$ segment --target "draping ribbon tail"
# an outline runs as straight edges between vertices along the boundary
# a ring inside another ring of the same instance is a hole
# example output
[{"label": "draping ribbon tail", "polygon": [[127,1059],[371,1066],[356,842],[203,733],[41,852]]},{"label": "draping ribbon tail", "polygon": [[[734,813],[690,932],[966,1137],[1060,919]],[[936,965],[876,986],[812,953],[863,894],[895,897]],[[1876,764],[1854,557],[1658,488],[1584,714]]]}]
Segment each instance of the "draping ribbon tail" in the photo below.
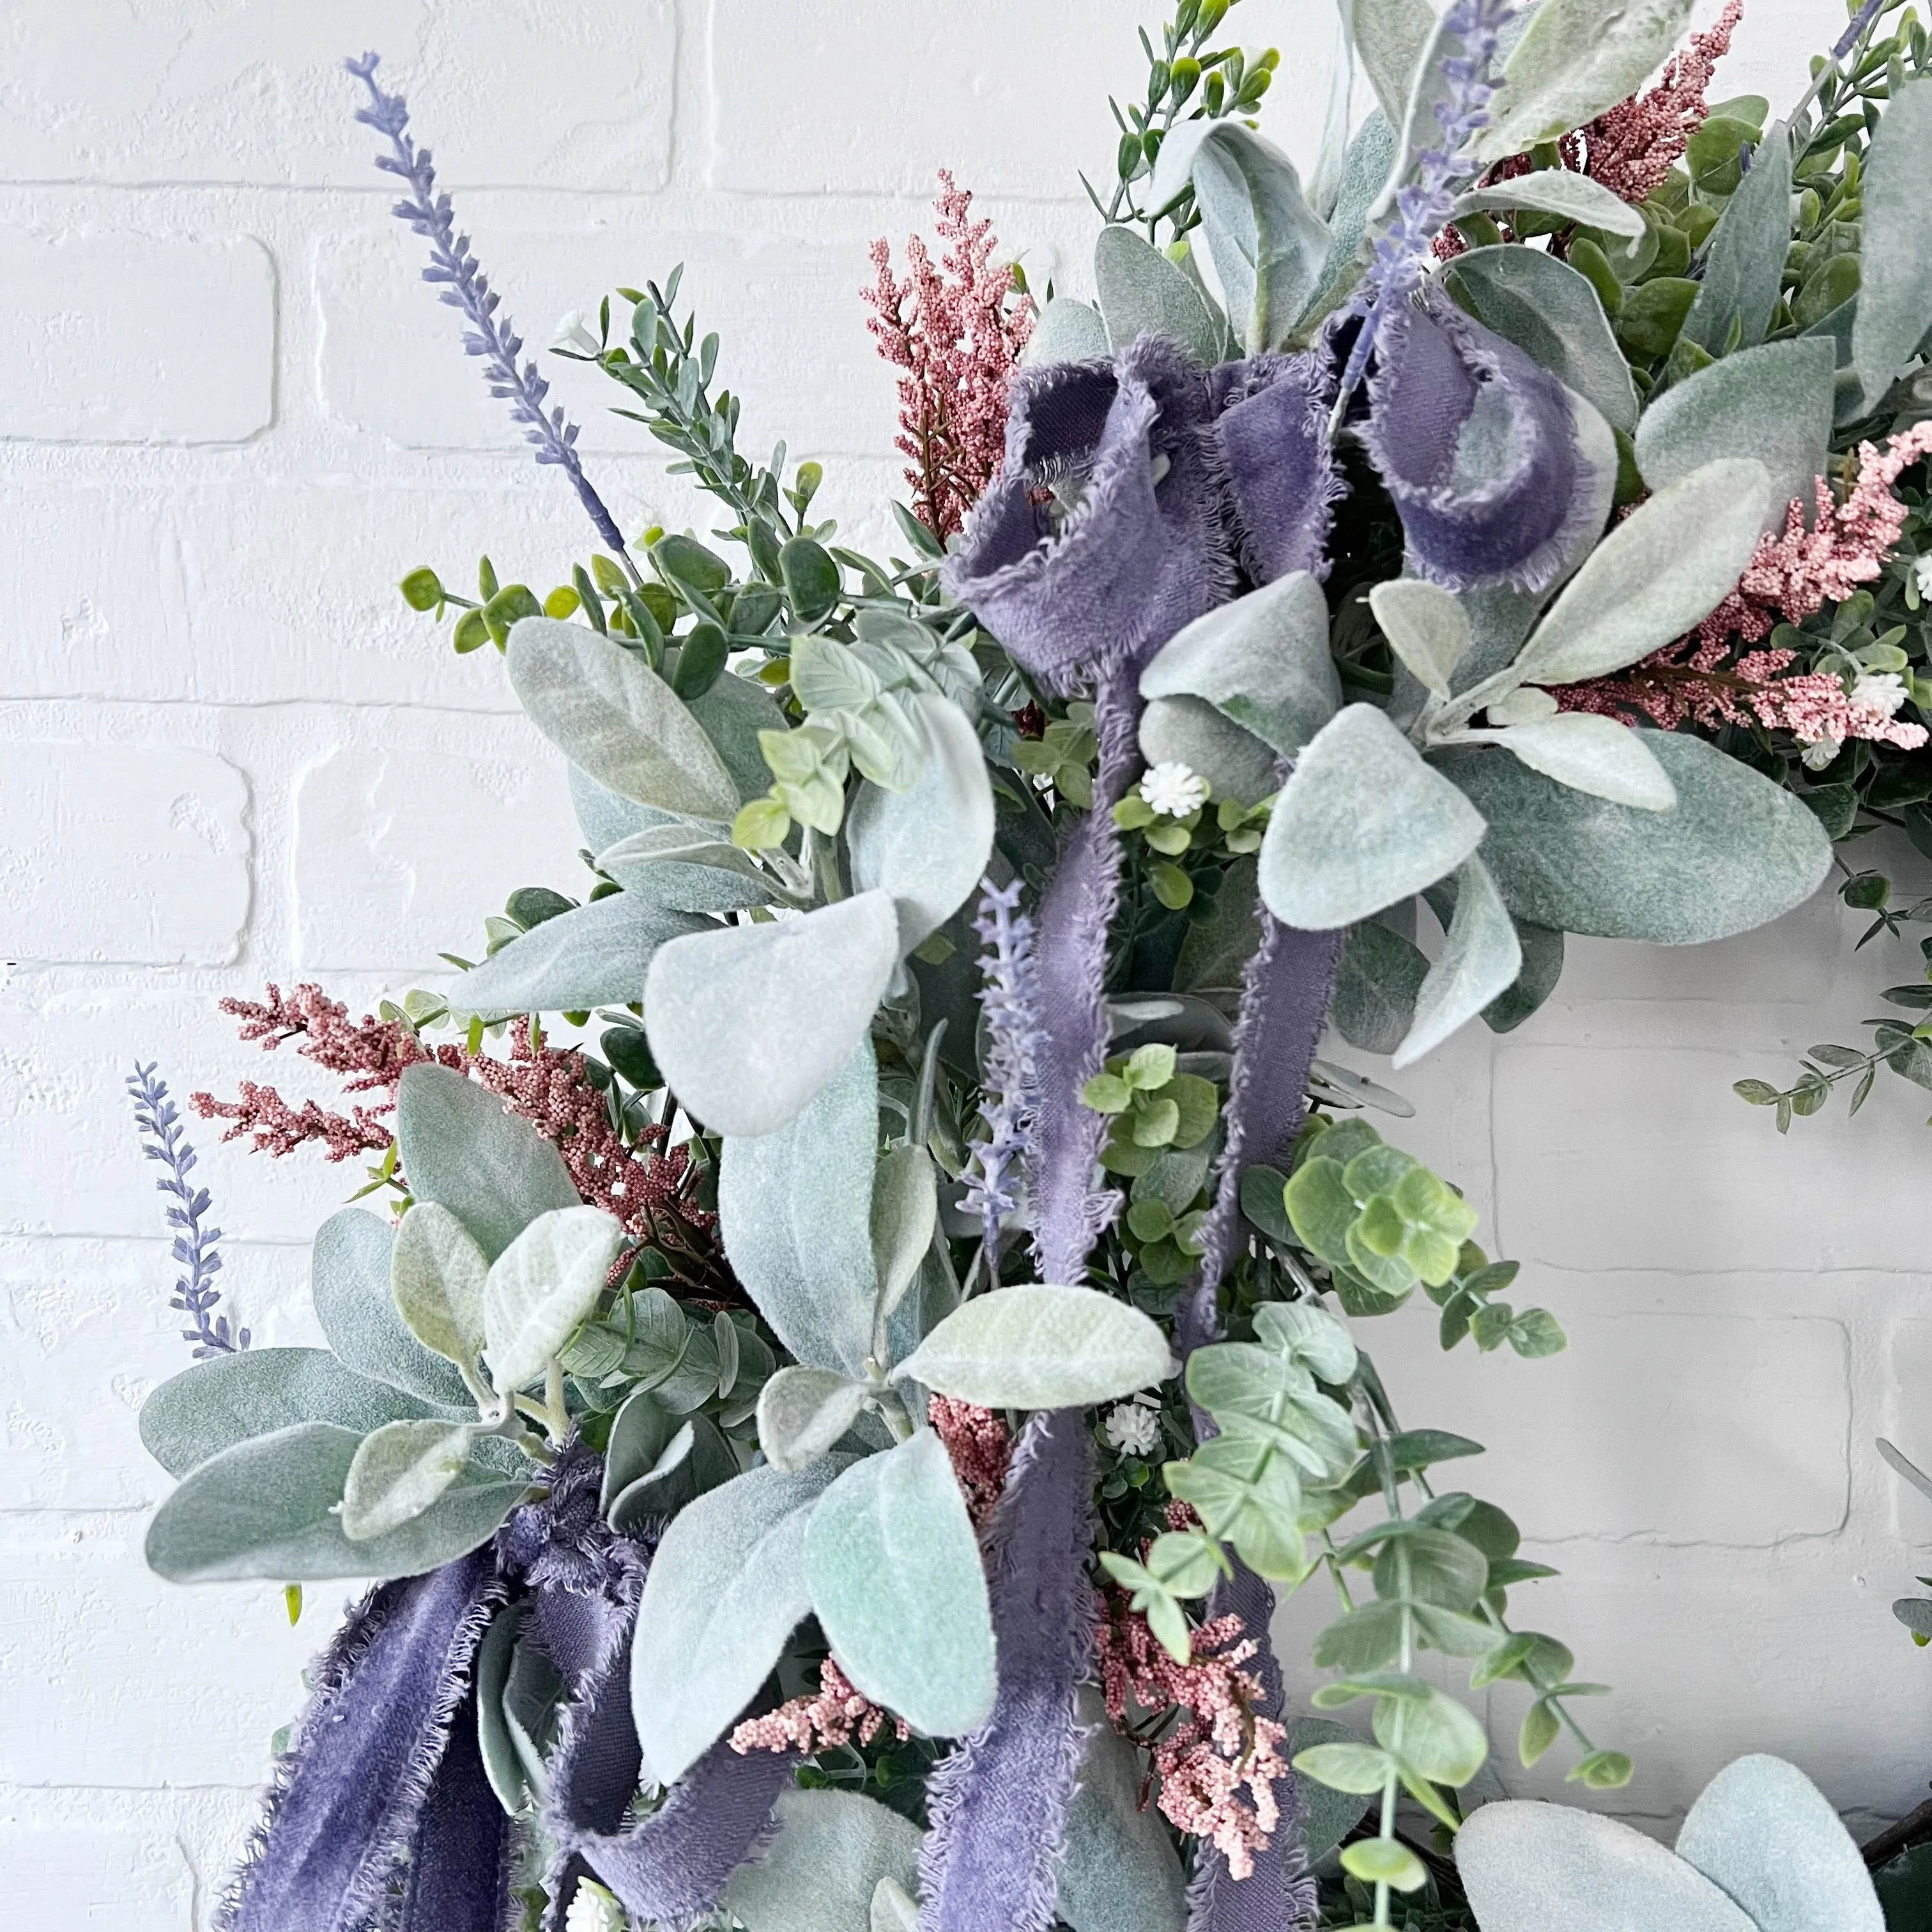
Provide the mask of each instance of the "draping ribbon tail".
[{"label": "draping ribbon tail", "polygon": [[550,1766],[550,1790],[543,1822],[557,1850],[549,1875],[546,1932],[560,1932],[578,1882],[587,1872],[622,1901],[635,1922],[680,1932],[715,1909],[732,1871],[762,1848],[774,1828],[773,1808],[797,1760],[795,1754],[758,1752],[740,1756],[722,1741],[698,1762],[655,1811],[626,1830],[622,1823],[638,1786],[644,1763],[629,1700],[630,1660],[640,1570],[602,1594],[544,1592],[538,1598],[536,1627],[574,1693]]},{"label": "draping ribbon tail", "polygon": [[921,1856],[922,1932],[1046,1932],[1055,1918],[1054,1862],[1061,1852],[1084,1734],[1077,1716],[1076,1690],[1089,1670],[1096,1609],[1086,1573],[1091,1548],[1092,1450],[1082,1414],[1076,1409],[1036,1413],[1023,1432],[988,1537],[990,1591],[998,1657],[998,1692],[989,1720],[934,1768],[927,1785],[931,1826]]},{"label": "draping ribbon tail", "polygon": [[1609,516],[1615,487],[1615,442],[1599,413],[1511,344],[1484,328],[1442,298],[1392,314],[1378,336],[1363,439],[1404,525],[1408,561],[1417,572],[1454,591],[1503,584],[1531,593],[1546,589],[1570,566],[1580,539],[1595,536]]},{"label": "draping ribbon tail", "polygon": [[1324,579],[1329,569],[1326,552],[1335,506],[1347,491],[1334,462],[1328,422],[1334,388],[1334,359],[1324,346],[1292,356],[1263,355],[1215,372],[1223,392],[1220,411],[1203,434],[1206,464],[1221,493],[1224,514],[1241,568],[1258,586],[1302,569]]},{"label": "draping ribbon tail", "polygon": [[[1246,1878],[1237,1880],[1231,1874],[1226,1854],[1209,1841],[1201,1842],[1188,1895],[1188,1932],[1306,1932],[1314,1926],[1319,1898],[1304,1851],[1306,1812],[1297,1777],[1290,1772],[1273,1782],[1278,1819],[1267,1846],[1252,1851],[1252,1869]],[[1208,1600],[1209,1617],[1238,1614],[1258,1651],[1244,1667],[1258,1678],[1262,1688],[1257,1714],[1280,1721],[1283,1712],[1283,1682],[1269,1634],[1275,1598],[1268,1585],[1236,1559],[1233,1576],[1217,1583]]]},{"label": "draping ribbon tail", "polygon": [[[284,1758],[250,1855],[215,1918],[218,1932],[351,1932],[391,1910],[401,1862],[412,1854],[470,1684],[472,1659],[492,1612],[507,1593],[488,1547],[428,1574],[380,1586],[358,1607],[314,1672],[315,1690]],[[458,1932],[427,1918],[424,1932]]]},{"label": "draping ribbon tail", "polygon": [[385,1922],[385,1932],[507,1932],[514,1912],[520,1927],[521,1906],[512,1902],[511,1883],[514,1850],[511,1822],[490,1786],[479,1748],[474,1686],[458,1715],[424,1804],[394,1916]]}]

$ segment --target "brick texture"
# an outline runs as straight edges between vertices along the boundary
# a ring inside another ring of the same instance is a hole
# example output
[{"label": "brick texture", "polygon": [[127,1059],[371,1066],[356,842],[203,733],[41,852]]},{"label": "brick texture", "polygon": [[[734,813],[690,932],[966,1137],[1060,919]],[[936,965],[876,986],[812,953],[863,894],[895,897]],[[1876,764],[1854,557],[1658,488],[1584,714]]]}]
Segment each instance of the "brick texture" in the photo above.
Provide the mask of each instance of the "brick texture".
[{"label": "brick texture", "polygon": [[[1074,171],[1108,181],[1114,140],[1103,96],[1136,84],[1136,10],[1116,0],[806,8],[776,0],[509,0],[484,8],[446,0],[17,2],[0,17],[0,558],[8,616],[0,665],[0,1929],[88,1925],[182,1932],[206,1924],[298,1676],[347,1590],[318,1589],[293,1631],[272,1588],[171,1589],[141,1565],[143,1514],[166,1486],[134,1432],[141,1395],[183,1363],[152,1173],[134,1149],[119,1079],[138,1054],[187,1090],[264,1070],[214,1010],[218,994],[313,973],[354,1003],[436,980],[440,952],[480,950],[482,918],[518,884],[581,887],[561,771],[511,704],[494,652],[459,662],[392,586],[422,562],[466,588],[480,554],[542,592],[589,550],[578,509],[484,395],[374,172],[340,55],[380,44],[493,278],[538,352],[557,314],[685,263],[684,296],[724,338],[720,378],[745,398],[745,443],[826,459],[824,505],[853,542],[890,543],[893,392],[862,326],[867,242],[920,226],[938,166],[976,188],[1036,280],[1084,292],[1092,224]],[[1459,1430],[1487,1448],[1453,1476],[1510,1509],[1562,1578],[1520,1595],[1520,1612],[1575,1643],[1580,1673],[1617,1687],[1588,1715],[1639,1766],[1611,1808],[1662,1829],[1718,1766],[1747,1749],[1784,1750],[1865,1822],[1904,1811],[1922,1794],[1932,1678],[1886,1607],[1925,1564],[1932,1507],[1896,1482],[1871,1445],[1882,1432],[1932,1462],[1932,1330],[1918,1216],[1925,1097],[1888,1082],[1858,1120],[1802,1122],[1784,1141],[1727,1089],[1852,1028],[1916,954],[1884,939],[1854,954],[1850,920],[1828,897],[1762,934],[1683,953],[1580,944],[1558,998],[1515,1035],[1466,1034],[1395,1082],[1419,1109],[1396,1136],[1467,1188],[1487,1245],[1525,1262],[1516,1298],[1551,1306],[1574,1342],[1553,1361],[1441,1354],[1420,1305],[1365,1334],[1408,1424]],[[202,1172],[230,1238],[225,1285],[263,1341],[307,1340],[306,1238],[361,1176],[314,1160],[272,1168],[202,1129]],[[554,364],[598,482],[628,528],[713,524],[595,375]],[[1246,0],[1228,32],[1285,50],[1263,125],[1306,164],[1325,88],[1334,15],[1322,0]],[[1756,0],[1714,92],[1794,98],[1830,10]],[[1508,1787],[1574,1799],[1557,1769],[1514,1770],[1518,1694],[1490,1697]],[[1313,1585],[1280,1613],[1291,1685],[1306,1696],[1305,1636],[1334,1614]],[[266,1066],[297,1094],[328,1090],[284,1053]]]}]

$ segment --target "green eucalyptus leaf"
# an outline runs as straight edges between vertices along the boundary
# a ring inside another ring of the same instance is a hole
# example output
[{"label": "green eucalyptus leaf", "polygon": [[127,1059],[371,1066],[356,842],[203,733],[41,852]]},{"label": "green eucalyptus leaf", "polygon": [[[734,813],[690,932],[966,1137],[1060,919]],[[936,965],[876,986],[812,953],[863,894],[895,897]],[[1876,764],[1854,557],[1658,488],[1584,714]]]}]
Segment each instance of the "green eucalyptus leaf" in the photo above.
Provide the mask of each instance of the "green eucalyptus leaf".
[{"label": "green eucalyptus leaf", "polygon": [[1678,794],[1678,809],[1668,814],[1640,812],[1581,794],[1486,750],[1452,750],[1438,758],[1438,768],[1465,790],[1490,822],[1481,854],[1510,910],[1520,919],[1574,933],[1689,944],[1727,936],[1774,919],[1810,896],[1830,866],[1831,842],[1814,814],[1791,794],[1696,738],[1646,730],[1639,734],[1664,768]]},{"label": "green eucalyptus leaf", "polygon": [[1625,668],[1694,628],[1733,588],[1752,554],[1764,524],[1771,480],[1763,465],[1751,458],[1725,458],[1709,462],[1655,494],[1606,536],[1567,584],[1518,657],[1515,668],[1525,680],[1562,685],[1604,676]]},{"label": "green eucalyptus leaf", "polygon": [[1522,959],[1516,932],[1490,875],[1479,857],[1472,856],[1458,871],[1456,901],[1442,954],[1430,968],[1418,992],[1412,1025],[1392,1058],[1397,1070],[1414,1062],[1478,1015],[1516,981]]},{"label": "green eucalyptus leaf", "polygon": [[698,1498],[732,1480],[740,1472],[737,1457],[714,1423],[704,1414],[693,1414],[680,1425],[650,1469],[626,1485],[610,1505],[608,1514],[611,1528],[621,1534],[639,1535],[649,1520],[674,1518]]},{"label": "green eucalyptus leaf", "polygon": [[1588,176],[1564,168],[1542,168],[1458,195],[1452,206],[1450,219],[1480,211],[1526,209],[1556,214],[1568,220],[1633,239],[1640,239],[1646,232],[1643,216],[1636,208]]},{"label": "green eucalyptus leaf", "polygon": [[679,1426],[674,1416],[646,1390],[640,1390],[627,1398],[614,1419],[605,1455],[599,1506],[608,1516],[615,1498],[631,1484],[648,1474],[664,1453]]},{"label": "green eucalyptus leaf", "polygon": [[1280,348],[1320,282],[1330,248],[1330,232],[1303,194],[1298,172],[1288,158],[1238,118],[1216,121],[1194,153],[1191,177],[1202,229],[1228,307],[1230,328],[1251,356]]},{"label": "green eucalyptus leaf", "polygon": [[910,952],[970,898],[984,872],[993,846],[994,814],[992,792],[978,735],[964,712],[949,700],[933,693],[909,694],[904,706],[922,742],[923,754],[919,778],[908,790],[893,793],[867,784],[851,804],[845,824],[854,891],[882,890],[890,895],[898,911],[900,951]]},{"label": "green eucalyptus leaf", "polygon": [[1070,1286],[1029,1285],[995,1289],[968,1301],[939,1323],[895,1376],[909,1377],[930,1389],[984,1406],[1033,1409],[1074,1406],[1114,1400],[1162,1381],[1169,1372],[1168,1345],[1160,1328],[1145,1315],[1103,1292]]},{"label": "green eucalyptus leaf", "polygon": [[674,1783],[736,1718],[772,1669],[792,1630],[811,1607],[803,1566],[803,1545],[812,1508],[845,1466],[847,1459],[832,1456],[794,1473],[760,1466],[692,1500],[670,1521],[651,1563],[640,1603],[632,1657],[632,1703],[646,1762],[660,1783]]},{"label": "green eucalyptus leaf", "polygon": [[898,915],[891,895],[873,890],[793,919],[725,928],[671,940],[652,958],[646,985],[645,1023],[653,1056],[680,1102],[708,1128],[729,1136],[764,1136],[794,1120],[847,1062],[866,1031],[900,958]]},{"label": "green eucalyptus leaf", "polygon": [[1084,360],[1110,358],[1112,350],[1106,323],[1091,304],[1067,297],[1056,296],[1044,305],[1021,358],[1024,366],[1034,367]]},{"label": "green eucalyptus leaf", "polygon": [[785,1348],[800,1361],[860,1378],[871,1352],[877,1277],[871,1226],[878,1138],[877,1066],[869,1039],[861,1037],[840,1070],[793,1120],[770,1135],[725,1137],[719,1171],[718,1210],[726,1253],[739,1280]]},{"label": "green eucalyptus leaf", "polygon": [[994,1646],[988,1592],[976,1538],[945,1447],[933,1430],[922,1429],[885,1454],[865,1458],[840,1476],[817,1504],[806,1535],[803,1562],[813,1610],[833,1652],[854,1688],[930,1736],[959,1736],[976,1728],[992,1712],[995,1692]]},{"label": "green eucalyptus leaf", "polygon": [[1274,808],[1260,851],[1259,879],[1262,899],[1279,920],[1304,928],[1324,929],[1350,925],[1413,894],[1450,872],[1470,855],[1484,836],[1484,820],[1467,800],[1424,762],[1383,712],[1370,705],[1352,704],[1339,712],[1308,746]]},{"label": "green eucalyptus leaf", "polygon": [[1481,1724],[1460,1702],[1432,1687],[1426,1700],[1378,1700],[1372,1722],[1377,1740],[1410,1768],[1431,1781],[1457,1787],[1468,1782],[1482,1768],[1488,1756],[1488,1741]]},{"label": "green eucalyptus leaf", "polygon": [[1321,586],[1309,573],[1297,571],[1220,607],[1181,628],[1155,656],[1140,676],[1141,694],[1149,700],[1189,697],[1205,700],[1282,756],[1294,757],[1340,709],[1342,691],[1328,646],[1328,611]]},{"label": "green eucalyptus leaf", "polygon": [[436,1413],[433,1405],[388,1384],[353,1372],[326,1348],[257,1348],[207,1358],[160,1384],[149,1394],[140,1409],[139,1428],[143,1444],[170,1475],[179,1478],[221,1451],[238,1443],[306,1422],[333,1424],[361,1436],[393,1420],[428,1418]]},{"label": "green eucalyptus leaf", "polygon": [[1579,271],[1540,250],[1516,244],[1498,244],[1468,250],[1444,266],[1443,284],[1460,308],[1515,345],[1593,406],[1612,428],[1629,434],[1638,424],[1638,401],[1630,370],[1594,287]]},{"label": "green eucalyptus leaf", "polygon": [[1862,390],[1862,409],[1871,410],[1922,343],[1932,320],[1932,197],[1926,194],[1926,158],[1932,152],[1932,84],[1921,76],[1894,92],[1879,123],[1859,184],[1863,206],[1860,283],[1852,334],[1852,362]]},{"label": "green eucalyptus leaf", "polygon": [[1477,139],[1476,154],[1487,164],[1578,128],[1634,93],[1670,53],[1690,20],[1692,0],[1635,0],[1629,5],[1606,9],[1598,0],[1545,0],[1505,64],[1502,87],[1490,107],[1489,123]]},{"label": "green eucalyptus leaf", "polygon": [[486,1357],[494,1385],[504,1397],[539,1378],[574,1332],[593,1312],[626,1237],[621,1223],[600,1208],[578,1206],[549,1210],[530,1223],[490,1267],[482,1295]]},{"label": "green eucalyptus leaf", "polygon": [[767,1850],[736,1868],[725,1888],[722,1905],[746,1932],[867,1932],[878,1889],[888,1880],[906,1897],[916,1895],[920,1834],[917,1827],[883,1804],[856,1792],[830,1789],[784,1790],[776,1802],[779,1832]]},{"label": "green eucalyptus leaf", "polygon": [[464,1468],[475,1433],[473,1427],[433,1420],[394,1420],[366,1436],[358,1448],[344,1481],[340,1512],[342,1532],[353,1542],[367,1542],[396,1530],[422,1514],[448,1490]]},{"label": "green eucalyptus leaf", "polygon": [[1801,338],[1742,350],[1702,369],[1652,400],[1637,428],[1634,449],[1644,480],[1654,490],[1667,488],[1720,457],[1749,457],[1763,464],[1771,479],[1763,529],[1782,530],[1790,502],[1801,499],[1808,517],[1814,508],[1815,480],[1824,472],[1828,454],[1834,403],[1834,357],[1828,340]]},{"label": "green eucalyptus leaf", "polygon": [[474,1367],[483,1342],[484,1286],[490,1264],[458,1218],[438,1202],[416,1202],[397,1228],[391,1259],[392,1296],[405,1325],[423,1345],[454,1364]]},{"label": "green eucalyptus leaf", "polygon": [[1162,1818],[1154,1807],[1141,1804],[1141,1762],[1134,1746],[1112,1726],[1098,1688],[1089,1684],[1078,1691],[1077,1719],[1084,1728],[1084,1740],[1066,1822],[1064,1846],[1055,1862],[1058,1917],[1075,1932],[1184,1932],[1186,1916],[1186,1887],[1180,1861]]},{"label": "green eucalyptus leaf", "polygon": [[494,1261],[527,1225],[545,1212],[580,1204],[558,1149],[530,1123],[509,1113],[502,1097],[449,1067],[421,1062],[405,1070],[398,1088],[397,1130],[400,1157],[414,1199],[436,1201],[457,1215],[488,1258]]},{"label": "green eucalyptus leaf", "polygon": [[533,723],[573,761],[610,790],[644,805],[716,821],[729,821],[741,802],[738,789],[712,744],[689,710],[635,652],[586,626],[531,616],[520,621],[510,633],[507,660],[512,687]]},{"label": "green eucalyptus leaf", "polygon": [[1736,327],[1739,347],[1750,350],[1763,343],[1780,300],[1780,282],[1792,238],[1790,139],[1782,122],[1772,126],[1753,152],[1751,167],[1730,199],[1707,246],[1700,289],[1684,324],[1681,338],[1721,356]]},{"label": "green eucalyptus leaf", "polygon": [[1100,307],[1112,347],[1118,351],[1144,332],[1167,337],[1197,362],[1209,364],[1220,360],[1222,327],[1203,292],[1186,274],[1132,229],[1111,224],[1102,229],[1095,244],[1094,267]]},{"label": "green eucalyptus leaf", "polygon": [[[1368,1804],[1351,1791],[1329,1787],[1322,1780],[1320,1772],[1310,1769],[1314,1783],[1301,1787],[1306,1810],[1303,1828],[1306,1854],[1311,1865],[1318,1863],[1346,1838],[1366,1813]],[[1286,1749],[1291,1762],[1301,1769],[1304,1755],[1327,1747],[1345,1744],[1356,1750],[1366,1750],[1346,1728],[1331,1720],[1307,1716],[1296,1721],[1291,1728]]]},{"label": "green eucalyptus leaf", "polygon": [[188,1582],[259,1578],[286,1582],[412,1575],[440,1567],[473,1549],[490,1537],[528,1489],[524,1480],[507,1480],[474,1463],[428,1510],[386,1534],[354,1544],[345,1535],[338,1508],[362,1438],[352,1430],[310,1421],[236,1444],[198,1466],[164,1502],[149,1524],[146,1550],[150,1568],[170,1581]]},{"label": "green eucalyptus leaf", "polygon": [[422,1345],[405,1326],[391,1289],[394,1232],[386,1222],[362,1208],[351,1207],[338,1210],[318,1228],[311,1252],[310,1288],[313,1305],[329,1347],[345,1368],[448,1410],[472,1414],[473,1400],[457,1368]]},{"label": "green eucalyptus leaf", "polygon": [[771,1466],[788,1471],[801,1468],[829,1451],[850,1430],[868,1401],[868,1385],[830,1370],[794,1364],[779,1368],[760,1388],[757,1412],[759,1445]]}]

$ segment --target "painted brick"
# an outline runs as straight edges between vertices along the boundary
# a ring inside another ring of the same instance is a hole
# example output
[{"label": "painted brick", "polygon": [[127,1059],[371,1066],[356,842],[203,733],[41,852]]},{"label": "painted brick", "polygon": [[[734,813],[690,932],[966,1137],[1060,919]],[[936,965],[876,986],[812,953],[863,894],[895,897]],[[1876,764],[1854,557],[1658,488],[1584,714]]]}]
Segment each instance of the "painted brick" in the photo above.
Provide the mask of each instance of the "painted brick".
[{"label": "painted brick", "polygon": [[0,229],[0,348],[13,374],[0,400],[0,436],[63,442],[206,443],[243,442],[269,424],[274,410],[275,295],[273,263],[260,244],[248,238],[72,233],[44,234]]},{"label": "painted brick", "polygon": [[0,1926],[24,1929],[34,1924],[112,1927],[118,1932],[185,1932],[194,1925],[194,1875],[180,1845],[164,1831],[126,1828],[107,1830],[12,1822],[0,1816],[0,1866],[7,1874],[8,1900],[0,1909]]},{"label": "painted brick", "polygon": [[8,748],[9,782],[0,798],[0,952],[16,960],[158,964],[226,962],[236,958],[250,910],[250,875],[247,780],[236,766],[212,753],[164,745],[138,746],[29,742]]},{"label": "painted brick", "polygon": [[370,162],[379,138],[352,120],[362,91],[340,68],[344,52],[376,45],[386,50],[385,84],[406,92],[449,183],[508,181],[636,192],[661,186],[668,170],[676,34],[672,0],[640,0],[619,10],[547,8],[536,0],[511,0],[486,16],[428,0],[346,0],[326,8],[210,6],[203,0],[168,0],[131,15],[109,0],[23,0],[9,11],[0,46],[8,77],[0,125],[0,178],[26,181],[191,182],[374,186]]},{"label": "painted brick", "polygon": [[580,842],[563,787],[561,760],[519,714],[515,718],[445,722],[411,741],[344,748],[305,771],[296,782],[294,874],[298,910],[298,955],[303,969],[390,968],[442,973],[442,952],[476,958],[483,952],[482,919],[518,886],[543,884],[580,898],[590,880],[575,854]]}]

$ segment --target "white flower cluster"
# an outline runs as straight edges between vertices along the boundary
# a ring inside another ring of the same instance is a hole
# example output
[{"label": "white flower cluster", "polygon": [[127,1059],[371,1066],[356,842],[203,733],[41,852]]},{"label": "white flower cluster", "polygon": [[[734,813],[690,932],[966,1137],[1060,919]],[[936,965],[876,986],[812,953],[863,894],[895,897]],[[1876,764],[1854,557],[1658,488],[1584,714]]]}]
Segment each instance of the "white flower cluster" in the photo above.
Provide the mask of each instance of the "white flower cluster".
[{"label": "white flower cluster", "polygon": [[1103,1432],[1108,1444],[1120,1454],[1148,1457],[1156,1449],[1160,1441],[1157,1399],[1144,1393],[1113,1407],[1103,1422]]},{"label": "white flower cluster", "polygon": [[616,1898],[604,1888],[586,1879],[579,1882],[565,1918],[565,1932],[626,1932],[626,1918],[623,1908]]},{"label": "white flower cluster", "polygon": [[1207,802],[1210,789],[1207,782],[1182,762],[1172,761],[1155,764],[1146,774],[1138,787],[1142,799],[1154,813],[1181,819],[1198,809]]}]

